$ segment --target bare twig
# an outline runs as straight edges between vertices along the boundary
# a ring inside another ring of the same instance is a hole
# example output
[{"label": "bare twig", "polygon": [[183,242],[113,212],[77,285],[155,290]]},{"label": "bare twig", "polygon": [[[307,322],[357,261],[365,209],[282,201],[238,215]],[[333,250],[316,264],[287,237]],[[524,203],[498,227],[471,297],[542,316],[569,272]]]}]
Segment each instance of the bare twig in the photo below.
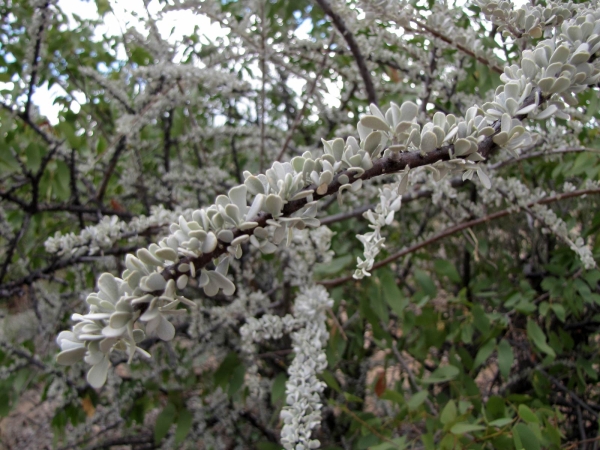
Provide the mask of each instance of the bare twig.
[{"label": "bare twig", "polygon": [[[24,277],[0,285],[0,298],[6,298],[20,291],[24,285],[30,285],[36,280],[44,278],[58,270],[83,262],[90,261],[90,255],[83,255],[62,260],[56,260],[45,267],[37,270]],[[140,246],[131,246],[103,250],[100,255],[94,255],[93,258],[98,259],[98,257],[111,256],[119,256],[136,250]]]},{"label": "bare twig", "polygon": [[598,413],[585,402],[573,391],[567,388],[561,381],[549,374],[544,370],[540,368],[536,369],[539,372],[555,384],[558,389],[569,395],[572,399],[576,403],[587,411],[596,419],[598,418]]},{"label": "bare twig", "polygon": [[[504,73],[503,69],[498,66],[493,62],[486,59],[476,54],[471,50],[464,46],[460,44],[455,42],[449,38],[438,31],[419,21],[415,20],[414,21],[417,25],[424,30],[435,37],[447,43],[480,62],[488,67],[493,71],[499,74],[503,74]],[[416,30],[409,28],[407,29],[415,33]]]},{"label": "bare twig", "polygon": [[9,245],[5,260],[0,271],[0,283],[6,275],[11,262],[13,256],[19,242],[28,228],[31,217],[31,215],[27,214],[24,219],[18,232],[14,236]]},{"label": "bare twig", "polygon": [[432,45],[430,52],[429,66],[424,85],[424,94],[419,110],[420,112],[425,113],[431,94],[432,88],[433,75],[437,67],[437,57],[436,53],[437,49],[435,45]]},{"label": "bare twig", "polygon": [[[395,341],[391,346],[393,352],[396,358],[407,374],[409,378],[410,383],[414,389],[418,392],[422,391],[422,389],[419,385],[411,369],[408,365],[401,353],[398,349]],[[431,411],[432,415],[437,416],[438,414],[437,408],[434,405],[429,398],[426,398],[425,402]]]},{"label": "bare twig", "polygon": [[260,160],[259,165],[261,173],[264,172],[265,156],[265,147],[266,139],[265,121],[266,113],[265,115],[266,103],[266,80],[267,76],[266,71],[266,36],[265,13],[265,1],[261,1],[260,6],[261,38],[261,53],[260,57],[261,69],[261,95],[260,100],[261,104],[260,129],[261,136],[260,151]]},{"label": "bare twig", "polygon": [[115,169],[121,154],[125,151],[126,147],[126,139],[123,135],[119,140],[105,172],[101,183],[96,194],[96,198],[95,199],[98,204],[102,203],[110,179]]}]

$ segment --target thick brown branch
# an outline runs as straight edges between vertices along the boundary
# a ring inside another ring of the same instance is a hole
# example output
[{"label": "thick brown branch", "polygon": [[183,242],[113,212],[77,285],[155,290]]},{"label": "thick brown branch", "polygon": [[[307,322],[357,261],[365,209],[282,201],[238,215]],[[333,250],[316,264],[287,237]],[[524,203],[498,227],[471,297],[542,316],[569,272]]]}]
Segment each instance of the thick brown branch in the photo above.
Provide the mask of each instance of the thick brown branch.
[{"label": "thick brown branch", "polygon": [[334,12],[327,0],[315,0],[323,10],[326,15],[330,17],[333,23],[346,41],[353,55],[364,83],[369,103],[377,104],[377,96],[370,72],[366,64],[365,60],[353,35],[348,29],[344,21],[338,14]]},{"label": "thick brown branch", "polygon": [[40,24],[36,33],[33,58],[31,64],[32,65],[28,89],[27,99],[25,104],[24,113],[26,117],[30,117],[30,112],[34,90],[37,79],[37,75],[41,50],[42,40],[46,17],[47,12],[50,2],[48,1],[43,5],[41,13]]},{"label": "thick brown branch", "polygon": [[[360,179],[364,181],[383,175],[400,172],[407,167],[414,168],[433,164],[440,161],[447,161],[453,153],[454,144],[444,146],[425,154],[418,152],[405,152],[374,160],[371,168],[365,171],[359,177],[353,170],[348,170],[338,173],[327,187],[327,191],[321,195],[317,193],[318,186],[312,185],[305,189],[314,191],[313,200],[317,200],[337,193],[343,184],[339,180],[343,174],[351,181]],[[177,262],[165,268],[161,273],[166,280],[175,279],[184,274],[179,269],[182,263],[193,264],[196,270],[203,268],[215,259],[226,253],[228,244],[220,241],[215,250],[196,257],[183,257]],[[478,146],[478,151],[483,157],[487,158],[493,150],[497,149],[498,145],[494,143],[493,138],[500,130],[500,122],[496,121],[493,125],[495,132],[481,141]],[[282,215],[288,217],[303,208],[307,203],[307,198],[289,202],[283,207]],[[261,212],[249,221],[256,222],[258,227],[266,227],[268,220],[273,219],[272,215],[265,212]],[[538,95],[540,98],[540,102],[544,102],[544,99],[537,90],[527,97],[523,103],[523,107],[533,103]],[[243,235],[252,235],[255,228],[244,230],[232,229],[234,239]],[[527,116],[520,115],[517,119],[523,119]]]},{"label": "thick brown branch", "polygon": [[114,152],[109,162],[109,164],[104,174],[103,179],[98,189],[96,196],[96,201],[101,204],[107,189],[109,181],[115,169],[120,156],[126,148],[126,139],[123,135],[119,140],[116,147]]}]

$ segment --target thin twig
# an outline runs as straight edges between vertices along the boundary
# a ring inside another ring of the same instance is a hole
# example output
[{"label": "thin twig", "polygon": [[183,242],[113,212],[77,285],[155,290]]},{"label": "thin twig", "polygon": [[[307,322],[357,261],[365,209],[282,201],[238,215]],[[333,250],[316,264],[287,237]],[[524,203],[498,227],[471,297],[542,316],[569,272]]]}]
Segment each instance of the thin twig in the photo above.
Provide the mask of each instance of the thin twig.
[{"label": "thin twig", "polygon": [[573,391],[567,388],[561,381],[549,374],[544,370],[538,367],[537,371],[539,372],[555,384],[557,388],[567,394],[580,406],[590,413],[594,418],[598,419],[598,413],[585,402]]},{"label": "thin twig", "polygon": [[265,115],[266,103],[266,80],[267,76],[266,71],[266,38],[265,15],[265,0],[263,0],[260,5],[261,39],[261,53],[260,57],[261,67],[261,95],[260,100],[261,104],[260,133],[261,133],[260,156],[259,168],[261,173],[264,172],[265,156],[265,140],[266,142],[265,133],[266,133],[265,126],[265,121],[266,113]]},{"label": "thin twig", "polygon": [[11,241],[9,245],[5,260],[0,271],[0,283],[6,275],[13,256],[20,241],[26,231],[27,231],[31,217],[31,214],[27,214],[24,219],[19,230],[15,235]]},{"label": "thin twig", "polygon": [[108,186],[109,181],[115,169],[121,154],[125,151],[126,147],[126,139],[123,135],[119,140],[105,172],[101,183],[96,194],[96,202],[100,205],[102,202]]},{"label": "thin twig", "polygon": [[[460,44],[455,42],[438,31],[419,21],[413,20],[417,25],[435,37],[447,43],[480,62],[488,67],[493,71],[499,74],[503,74],[504,70],[496,65],[496,64],[476,54],[471,50],[464,46]],[[411,28],[407,29],[414,32],[418,31]]]},{"label": "thin twig", "polygon": [[56,260],[45,267],[37,270],[17,280],[10,281],[0,285],[0,298],[11,296],[21,290],[23,285],[30,285],[37,280],[45,277],[61,269],[83,262],[88,261],[91,257],[96,258],[107,256],[119,256],[137,250],[139,246],[134,245],[130,246],[101,250],[99,255],[84,255],[62,260]]},{"label": "thin twig", "polygon": [[[412,371],[397,347],[397,343],[395,341],[391,347],[394,354],[396,358],[401,365],[408,376],[410,382],[412,386],[417,392],[421,392],[422,390],[417,381]],[[437,408],[434,405],[429,398],[426,398],[425,402],[431,411],[432,415],[437,416],[438,414]]]}]

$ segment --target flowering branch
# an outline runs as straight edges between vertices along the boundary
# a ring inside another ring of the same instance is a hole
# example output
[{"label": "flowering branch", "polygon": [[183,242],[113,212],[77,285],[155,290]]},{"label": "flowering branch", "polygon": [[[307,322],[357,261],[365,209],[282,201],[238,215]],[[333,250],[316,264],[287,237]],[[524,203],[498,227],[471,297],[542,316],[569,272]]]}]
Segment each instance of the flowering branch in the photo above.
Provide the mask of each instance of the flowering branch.
[{"label": "flowering branch", "polygon": [[[520,211],[512,207],[492,213],[486,216],[464,222],[448,228],[441,232],[419,243],[413,245],[401,250],[374,264],[372,270],[381,268],[402,257],[415,252],[431,244],[463,230],[467,229],[499,219]],[[526,206],[531,207],[537,204],[544,205],[575,197],[600,194],[600,188],[592,188],[562,193],[554,196],[542,199],[536,202],[530,203]],[[353,275],[349,275],[339,278],[321,281],[318,283],[328,288],[335,287],[353,279]]]}]

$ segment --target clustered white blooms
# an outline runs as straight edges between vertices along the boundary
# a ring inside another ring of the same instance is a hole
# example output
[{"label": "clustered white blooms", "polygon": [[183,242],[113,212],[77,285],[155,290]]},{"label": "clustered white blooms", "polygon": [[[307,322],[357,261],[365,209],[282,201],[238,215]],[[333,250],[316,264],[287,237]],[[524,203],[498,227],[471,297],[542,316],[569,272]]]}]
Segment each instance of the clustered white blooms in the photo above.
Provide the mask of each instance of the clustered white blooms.
[{"label": "clustered white blooms", "polygon": [[285,280],[293,286],[303,286],[309,284],[312,278],[314,265],[318,263],[327,263],[331,261],[334,255],[334,251],[330,250],[331,240],[334,234],[327,226],[323,225],[315,229],[295,230],[292,241],[287,251],[287,264],[284,270]]},{"label": "clustered white blooms", "polygon": [[[510,201],[519,207],[531,211],[535,218],[542,222],[545,232],[551,232],[565,242],[579,257],[586,270],[590,270],[597,266],[590,247],[585,242],[576,229],[568,229],[567,225],[564,220],[557,216],[555,212],[547,206],[539,203],[543,198],[554,195],[554,193],[547,193],[540,189],[537,189],[533,192],[523,183],[519,179],[511,178],[506,179],[498,178],[496,188],[500,192]],[[565,183],[564,190],[567,193],[575,189],[575,187],[569,183]],[[534,203],[531,207],[527,205]]]},{"label": "clustered white blooms", "polygon": [[385,239],[381,234],[381,229],[386,225],[390,225],[393,221],[395,212],[399,211],[401,204],[402,194],[406,191],[409,176],[408,169],[402,176],[400,181],[390,186],[386,186],[380,189],[379,203],[377,205],[375,211],[371,210],[366,211],[363,215],[370,223],[369,227],[374,231],[356,236],[363,243],[364,249],[364,261],[359,257],[357,257],[357,268],[353,276],[356,279],[361,279],[365,276],[371,276],[369,272],[372,268],[376,257],[384,246]]},{"label": "clustered white blooms", "polygon": [[533,38],[539,38],[543,36],[545,32],[551,32],[553,27],[559,26],[563,21],[572,17],[574,13],[580,11],[580,6],[572,3],[551,1],[545,2],[545,5],[536,5],[526,4],[515,10],[513,2],[505,0],[477,0],[476,4],[481,7],[483,13],[491,20],[501,26],[500,31],[518,38],[525,35],[529,35]]},{"label": "clustered white blooms", "polygon": [[162,227],[170,224],[177,219],[180,215],[191,216],[191,210],[187,211],[176,210],[171,212],[160,205],[151,207],[151,214],[147,216],[137,216],[128,222],[120,220],[118,216],[104,216],[98,224],[88,226],[79,233],[69,233],[64,235],[58,230],[54,236],[47,239],[44,244],[47,252],[61,256],[77,256],[87,254],[98,254],[103,250],[112,247],[115,242],[124,238],[134,237],[143,233],[151,228]]},{"label": "clustered white blooms", "polygon": [[291,335],[295,357],[288,369],[289,378],[286,383],[286,405],[281,412],[281,417],[284,423],[281,433],[281,442],[286,450],[300,450],[318,448],[320,444],[318,440],[311,439],[311,431],[321,423],[321,405],[320,395],[326,385],[316,377],[328,366],[324,349],[329,335],[326,326],[327,310],[333,306],[333,301],[323,286],[315,285],[307,288],[302,288],[295,300],[293,313],[282,317],[271,315],[265,315],[259,319],[249,318],[247,322],[240,330],[242,346],[247,355],[254,353],[255,343],[268,339],[280,339],[284,333]]},{"label": "clustered white blooms", "polygon": [[[42,41],[48,29],[48,24],[53,21],[56,10],[57,0],[32,0],[29,5],[33,11],[32,16],[27,28],[27,33],[32,42]],[[24,70],[20,78],[29,84],[32,80],[31,79],[34,75],[38,66],[42,60],[47,48],[43,45],[28,45],[26,55],[22,55],[22,60],[28,62],[24,66]]]},{"label": "clustered white blooms", "polygon": [[[61,351],[57,356],[57,363],[70,365],[83,359],[92,366],[87,375],[88,382],[94,387],[100,387],[105,383],[110,364],[109,355],[113,348],[125,351],[129,354],[130,363],[137,351],[144,357],[150,357],[149,353],[136,345],[146,337],[144,330],[140,329],[138,320],[145,323],[146,333],[155,333],[161,340],[171,340],[175,334],[175,327],[163,316],[167,314],[179,314],[184,311],[176,309],[180,302],[194,307],[195,303],[181,296],[175,296],[175,280],[166,281],[157,273],[146,278],[142,285],[133,289],[124,281],[108,273],[103,273],[98,280],[99,292],[90,294],[86,300],[90,309],[86,315],[73,314],[72,319],[78,322],[71,331],[62,331],[56,339]],[[159,297],[148,293],[158,289],[164,290]],[[129,266],[134,265],[129,258]],[[133,327],[137,321],[138,328]]]}]

